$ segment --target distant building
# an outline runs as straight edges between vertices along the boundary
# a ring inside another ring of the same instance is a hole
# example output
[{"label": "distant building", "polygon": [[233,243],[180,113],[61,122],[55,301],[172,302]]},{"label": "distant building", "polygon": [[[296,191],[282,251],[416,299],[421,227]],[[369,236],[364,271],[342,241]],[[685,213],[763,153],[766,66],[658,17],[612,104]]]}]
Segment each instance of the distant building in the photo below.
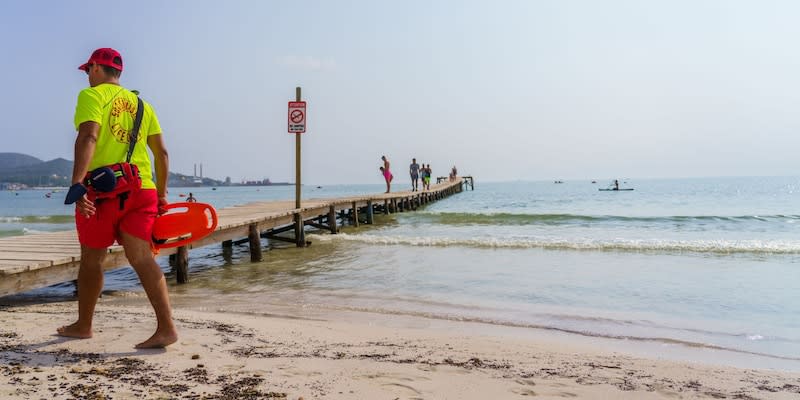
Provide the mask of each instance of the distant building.
[{"label": "distant building", "polygon": [[18,190],[27,189],[28,185],[17,183],[0,182],[0,190]]},{"label": "distant building", "polygon": [[282,186],[289,185],[289,183],[287,182],[273,182],[268,178],[267,178],[263,180],[243,180],[241,184],[241,185],[246,186],[269,186],[278,185]]}]

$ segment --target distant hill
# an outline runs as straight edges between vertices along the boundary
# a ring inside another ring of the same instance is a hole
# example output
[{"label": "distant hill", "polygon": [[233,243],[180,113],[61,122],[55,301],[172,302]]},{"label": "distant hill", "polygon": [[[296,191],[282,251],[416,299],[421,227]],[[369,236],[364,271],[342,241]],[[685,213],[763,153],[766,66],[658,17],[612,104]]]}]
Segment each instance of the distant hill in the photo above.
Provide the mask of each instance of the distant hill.
[{"label": "distant hill", "polygon": [[24,184],[30,186],[69,186],[71,179],[72,168],[73,162],[60,158],[52,160],[46,162],[34,157],[28,155],[17,153],[0,153],[0,182]]},{"label": "distant hill", "polygon": [[0,152],[0,170],[3,170],[12,168],[21,167],[38,164],[44,162],[37,158],[28,155],[17,153],[4,153]]},{"label": "distant hill", "polygon": [[[29,186],[70,186],[73,162],[62,158],[46,161],[27,155],[18,153],[0,153],[0,183],[8,183],[23,184]],[[170,173],[169,184],[174,187],[183,186],[222,186],[224,182],[208,178],[203,178],[201,183],[195,183],[192,176],[175,173]]]}]

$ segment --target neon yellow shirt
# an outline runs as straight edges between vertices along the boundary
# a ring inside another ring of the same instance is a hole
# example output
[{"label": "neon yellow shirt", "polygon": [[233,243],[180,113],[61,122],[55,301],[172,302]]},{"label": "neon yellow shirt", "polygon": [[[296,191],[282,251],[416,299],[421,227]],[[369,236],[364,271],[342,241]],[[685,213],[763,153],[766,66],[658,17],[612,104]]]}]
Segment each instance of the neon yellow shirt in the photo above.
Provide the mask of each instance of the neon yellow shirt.
[{"label": "neon yellow shirt", "polygon": [[[130,132],[133,127],[137,109],[137,96],[123,87],[111,84],[101,84],[94,87],[90,87],[82,90],[78,96],[74,120],[76,131],[82,122],[93,121],[101,125],[94,154],[89,165],[89,170],[125,161],[130,143]],[[144,101],[144,113],[136,144],[130,161],[139,168],[143,189],[156,189],[153,179],[151,161],[147,148],[147,138],[152,135],[162,134],[161,128],[156,115],[151,105]]]}]

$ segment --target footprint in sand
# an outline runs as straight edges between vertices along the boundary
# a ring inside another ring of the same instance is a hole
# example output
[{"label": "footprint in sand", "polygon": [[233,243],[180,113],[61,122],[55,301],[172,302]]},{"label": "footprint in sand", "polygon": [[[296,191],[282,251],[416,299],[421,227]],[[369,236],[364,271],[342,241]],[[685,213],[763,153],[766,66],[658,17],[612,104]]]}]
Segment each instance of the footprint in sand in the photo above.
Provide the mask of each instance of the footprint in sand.
[{"label": "footprint in sand", "polygon": [[428,372],[436,372],[437,370],[436,366],[432,365],[424,364],[422,364],[417,367],[420,370]]},{"label": "footprint in sand", "polygon": [[526,388],[515,388],[511,390],[511,392],[522,396],[538,396],[538,394],[534,391],[530,389]]},{"label": "footprint in sand", "polygon": [[396,387],[408,390],[409,391],[416,395],[421,395],[422,393],[416,389],[408,385],[397,383],[385,383],[381,385],[384,386],[389,386]]}]

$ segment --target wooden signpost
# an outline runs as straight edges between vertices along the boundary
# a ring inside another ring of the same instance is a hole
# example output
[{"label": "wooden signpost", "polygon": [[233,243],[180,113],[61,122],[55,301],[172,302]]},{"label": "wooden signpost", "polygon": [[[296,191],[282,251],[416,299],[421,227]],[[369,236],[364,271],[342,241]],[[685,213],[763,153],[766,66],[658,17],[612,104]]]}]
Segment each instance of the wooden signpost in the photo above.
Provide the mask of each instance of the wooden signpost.
[{"label": "wooden signpost", "polygon": [[[301,134],[306,132],[306,122],[307,118],[306,111],[306,102],[301,100],[301,87],[296,87],[296,101],[288,103],[288,132],[296,134],[296,195],[295,208],[301,208]],[[299,214],[297,214],[295,224],[295,233],[296,243],[298,247],[305,247],[304,226],[303,221]]]}]

